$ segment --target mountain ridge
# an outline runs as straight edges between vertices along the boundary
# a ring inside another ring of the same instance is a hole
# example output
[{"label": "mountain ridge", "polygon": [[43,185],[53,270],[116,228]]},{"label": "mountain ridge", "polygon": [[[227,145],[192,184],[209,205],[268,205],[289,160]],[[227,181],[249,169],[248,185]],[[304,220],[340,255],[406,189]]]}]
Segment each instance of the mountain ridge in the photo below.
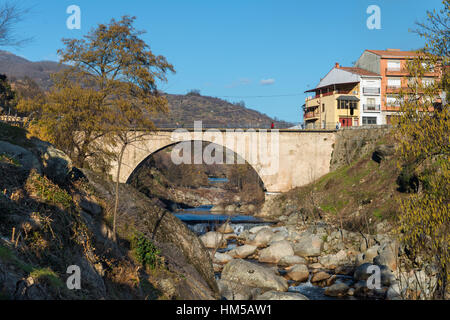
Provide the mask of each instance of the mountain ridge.
[{"label": "mountain ridge", "polygon": [[[275,128],[287,128],[293,126],[293,123],[274,119],[256,110],[250,109],[245,107],[242,102],[238,103],[234,103],[218,98],[200,95],[198,92],[193,91],[187,94],[176,94],[162,93],[166,96],[169,103],[169,113],[154,118],[155,124],[160,127],[193,127],[195,121],[202,121],[203,127],[238,128],[270,128],[272,123],[274,123]],[[51,88],[52,84],[50,75],[61,70],[65,66],[57,62],[51,61],[41,61],[33,62],[7,51],[0,50],[0,74],[6,74],[12,83],[19,82],[27,77],[36,82],[42,90],[47,91]]]}]

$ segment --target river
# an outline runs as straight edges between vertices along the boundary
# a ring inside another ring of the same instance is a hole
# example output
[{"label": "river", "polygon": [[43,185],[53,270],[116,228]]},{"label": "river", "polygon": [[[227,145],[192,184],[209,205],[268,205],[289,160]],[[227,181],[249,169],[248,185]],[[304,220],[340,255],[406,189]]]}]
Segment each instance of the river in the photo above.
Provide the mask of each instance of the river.
[{"label": "river", "polygon": [[[203,206],[195,208],[184,209],[174,212],[174,215],[186,224],[198,236],[210,231],[215,231],[217,227],[228,221],[230,225],[233,229],[235,234],[238,235],[245,230],[248,230],[256,226],[269,225],[274,223],[265,221],[253,216],[244,214],[238,215],[229,215],[224,212],[218,212],[211,213],[212,206]],[[355,299],[352,297],[338,298],[334,298],[324,295],[324,288],[312,284],[309,278],[306,283],[297,284],[292,281],[288,281],[290,286],[288,291],[300,293],[312,300],[327,300],[350,299]],[[218,252],[224,253],[236,247],[237,243],[235,239],[230,239],[227,243],[227,247],[218,250]],[[337,282],[344,282],[348,284],[352,281],[352,277],[347,276],[337,275]],[[273,267],[277,265],[262,263],[255,260],[248,259],[248,261],[268,267]],[[278,268],[280,275],[286,274],[286,270]],[[216,273],[216,277],[220,278],[220,273]]]}]

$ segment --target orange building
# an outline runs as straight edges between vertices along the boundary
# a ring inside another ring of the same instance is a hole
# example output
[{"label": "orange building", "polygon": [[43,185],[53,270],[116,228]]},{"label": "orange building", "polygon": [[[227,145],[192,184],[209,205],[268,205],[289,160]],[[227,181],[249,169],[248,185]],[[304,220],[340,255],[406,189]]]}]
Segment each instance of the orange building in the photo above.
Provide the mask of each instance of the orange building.
[{"label": "orange building", "polygon": [[[381,98],[382,122],[385,124],[390,124],[392,118],[398,114],[400,102],[397,96],[400,90],[408,87],[409,73],[406,67],[407,61],[411,60],[417,57],[419,53],[412,51],[402,51],[398,49],[388,49],[386,50],[365,50],[355,64],[356,67],[376,73],[381,76]],[[422,79],[423,83],[429,83],[434,81],[441,76],[438,67],[434,66],[433,68],[425,73]]]}]

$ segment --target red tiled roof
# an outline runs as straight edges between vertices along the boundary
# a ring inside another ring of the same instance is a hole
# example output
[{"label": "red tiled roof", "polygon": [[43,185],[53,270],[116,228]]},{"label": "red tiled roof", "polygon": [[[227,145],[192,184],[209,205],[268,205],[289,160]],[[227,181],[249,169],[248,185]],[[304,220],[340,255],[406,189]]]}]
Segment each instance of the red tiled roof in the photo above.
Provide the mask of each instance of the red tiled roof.
[{"label": "red tiled roof", "polygon": [[419,55],[416,51],[408,51],[390,50],[365,50],[372,53],[373,53],[382,57],[383,58],[391,57],[402,58],[408,58],[415,57]]},{"label": "red tiled roof", "polygon": [[355,74],[356,74],[364,76],[380,76],[379,74],[363,69],[355,67],[342,67],[338,68]]}]

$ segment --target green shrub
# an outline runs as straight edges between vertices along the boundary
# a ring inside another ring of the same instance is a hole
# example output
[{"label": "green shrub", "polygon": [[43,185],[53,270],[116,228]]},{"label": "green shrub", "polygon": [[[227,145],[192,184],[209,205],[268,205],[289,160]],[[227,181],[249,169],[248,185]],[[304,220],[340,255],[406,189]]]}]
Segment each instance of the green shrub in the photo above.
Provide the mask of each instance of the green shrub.
[{"label": "green shrub", "polygon": [[136,258],[142,265],[150,267],[152,270],[158,267],[160,263],[160,256],[159,258],[160,251],[148,238],[141,234],[137,234],[133,237],[132,244],[133,250],[135,254]]}]

